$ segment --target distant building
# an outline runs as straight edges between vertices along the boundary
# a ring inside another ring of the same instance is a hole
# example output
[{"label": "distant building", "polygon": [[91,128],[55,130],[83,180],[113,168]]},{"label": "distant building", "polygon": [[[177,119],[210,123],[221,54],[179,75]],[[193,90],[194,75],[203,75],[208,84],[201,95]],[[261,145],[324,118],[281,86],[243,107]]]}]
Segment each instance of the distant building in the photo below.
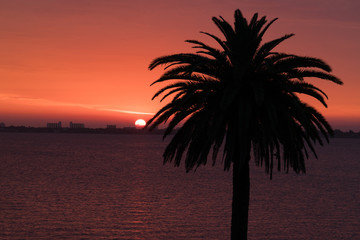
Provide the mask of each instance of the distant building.
[{"label": "distant building", "polygon": [[70,122],[70,125],[69,125],[71,129],[80,129],[85,127],[84,123],[74,123]]},{"label": "distant building", "polygon": [[47,123],[47,128],[62,128],[61,121],[57,122],[59,123]]},{"label": "distant building", "polygon": [[107,125],[107,129],[116,129],[116,125]]},{"label": "distant building", "polygon": [[0,128],[5,128],[5,123],[1,122],[0,123]]}]

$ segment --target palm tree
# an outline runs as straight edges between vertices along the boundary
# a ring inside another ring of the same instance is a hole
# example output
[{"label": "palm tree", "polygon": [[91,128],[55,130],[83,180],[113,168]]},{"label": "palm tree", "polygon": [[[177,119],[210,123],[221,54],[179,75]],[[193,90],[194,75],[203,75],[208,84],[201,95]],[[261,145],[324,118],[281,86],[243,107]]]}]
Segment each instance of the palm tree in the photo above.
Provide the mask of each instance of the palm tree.
[{"label": "palm tree", "polygon": [[154,59],[149,66],[150,71],[161,65],[165,66],[163,75],[152,84],[170,81],[170,84],[160,89],[153,98],[163,95],[162,100],[172,95],[172,99],[149,120],[148,127],[152,129],[162,123],[168,122],[163,138],[170,134],[177,125],[179,127],[163,153],[164,163],[173,161],[175,166],[179,166],[182,158],[185,162],[185,169],[189,171],[207,163],[208,155],[212,152],[212,161],[214,165],[221,146],[223,145],[223,158],[224,170],[229,170],[232,165],[233,177],[233,191],[231,233],[231,239],[247,239],[247,232],[250,182],[249,175],[249,165],[251,149],[254,153],[254,158],[256,166],[264,166],[271,179],[274,163],[279,171],[282,167],[286,172],[291,168],[297,173],[305,172],[305,159],[310,151],[316,156],[314,146],[315,142],[323,146],[323,140],[328,141],[333,131],[326,119],[314,108],[305,103],[299,98],[299,94],[305,94],[318,100],[326,107],[326,95],[323,91],[306,81],[307,78],[317,78],[331,81],[338,84],[343,84],[338,78],[330,74],[331,70],[330,66],[320,59],[276,52],[272,51],[276,46],[294,34],[289,34],[268,42],[261,44],[263,36],[275,19],[267,23],[266,17],[259,18],[255,13],[249,23],[243,16],[240,10],[236,10],[234,28],[221,17],[212,19],[223,35],[225,40],[206,32],[201,32],[216,41],[221,49],[214,48],[202,42],[194,40],[187,40],[198,53],[183,53],[164,56]]}]

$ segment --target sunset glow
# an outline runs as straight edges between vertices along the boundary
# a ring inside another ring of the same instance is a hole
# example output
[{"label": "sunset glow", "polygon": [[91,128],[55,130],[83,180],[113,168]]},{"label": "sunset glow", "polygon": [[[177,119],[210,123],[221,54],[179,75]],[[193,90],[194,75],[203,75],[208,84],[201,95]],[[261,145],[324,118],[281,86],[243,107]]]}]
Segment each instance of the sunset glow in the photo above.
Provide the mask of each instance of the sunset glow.
[{"label": "sunset glow", "polygon": [[331,83],[318,81],[313,83],[329,95],[328,109],[316,104],[314,106],[327,117],[334,128],[360,130],[360,85],[358,68],[360,61],[357,55],[360,51],[360,17],[358,13],[360,6],[359,1],[323,0],[314,2],[309,0],[299,2],[280,0],[272,5],[266,0],[250,1],[192,1],[188,0],[180,1],[127,1],[96,0],[78,1],[49,1],[45,0],[31,1],[22,0],[2,2],[0,10],[1,51],[0,66],[0,121],[8,125],[45,126],[47,121],[83,121],[90,127],[103,127],[107,124],[115,124],[119,126],[133,126],[134,121],[140,118],[149,119],[164,103],[151,100],[153,93],[161,86],[150,87],[151,83],[162,73],[161,69],[149,72],[148,65],[155,57],[175,53],[196,51],[183,40],[190,39],[197,39],[216,46],[215,42],[199,32],[204,31],[220,35],[211,20],[212,16],[221,16],[232,22],[234,9],[240,8],[246,17],[256,12],[271,19],[279,17],[263,40],[273,39],[288,33],[295,33],[294,37],[288,40],[277,50],[300,55],[306,55],[323,59],[333,68],[333,73],[345,83],[343,87],[334,87]]},{"label": "sunset glow", "polygon": [[135,121],[135,126],[138,127],[145,127],[146,125],[146,124],[145,120],[141,119],[139,119]]}]

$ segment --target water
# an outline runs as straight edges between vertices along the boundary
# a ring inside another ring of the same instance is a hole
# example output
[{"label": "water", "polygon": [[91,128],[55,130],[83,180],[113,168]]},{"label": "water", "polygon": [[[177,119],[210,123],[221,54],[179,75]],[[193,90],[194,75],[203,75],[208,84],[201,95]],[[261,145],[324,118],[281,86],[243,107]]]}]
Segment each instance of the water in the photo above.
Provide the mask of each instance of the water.
[{"label": "water", "polygon": [[[231,205],[231,172],[223,172],[221,165],[200,167],[196,172],[186,174],[183,167],[175,168],[170,164],[163,166],[161,157],[165,144],[158,135],[106,135],[84,134],[6,133],[0,133],[0,239],[229,239],[230,233]],[[319,160],[311,158],[307,163],[307,175],[276,173],[271,182],[263,169],[255,168],[251,163],[251,194],[249,218],[249,239],[360,239],[360,160],[360,139],[333,139],[330,145],[318,149]]]}]

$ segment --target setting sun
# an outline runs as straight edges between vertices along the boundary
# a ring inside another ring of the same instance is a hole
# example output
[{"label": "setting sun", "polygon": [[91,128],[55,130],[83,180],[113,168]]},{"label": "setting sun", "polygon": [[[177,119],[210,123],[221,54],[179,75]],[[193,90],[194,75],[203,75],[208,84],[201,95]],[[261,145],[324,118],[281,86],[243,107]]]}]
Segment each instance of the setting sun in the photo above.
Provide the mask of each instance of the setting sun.
[{"label": "setting sun", "polygon": [[146,125],[146,121],[142,119],[139,119],[135,121],[135,126],[138,127],[144,127]]}]

